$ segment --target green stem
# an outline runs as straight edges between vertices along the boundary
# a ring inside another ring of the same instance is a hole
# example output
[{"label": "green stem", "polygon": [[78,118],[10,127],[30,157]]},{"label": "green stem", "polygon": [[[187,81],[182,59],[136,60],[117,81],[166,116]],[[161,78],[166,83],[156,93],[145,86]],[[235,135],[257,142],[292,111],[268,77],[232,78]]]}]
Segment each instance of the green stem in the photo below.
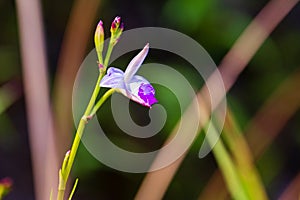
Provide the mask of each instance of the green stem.
[{"label": "green stem", "polygon": [[57,200],[63,200],[64,199],[64,195],[65,189],[58,189]]},{"label": "green stem", "polygon": [[114,46],[111,41],[112,41],[112,37],[111,37],[109,46],[108,47],[106,55],[104,62],[104,69],[105,71],[108,65],[108,63],[110,59],[111,54]]},{"label": "green stem", "polygon": [[[80,142],[84,130],[87,123],[90,118],[91,115],[90,115],[92,107],[90,107],[90,103],[92,103],[92,101],[90,101],[89,105],[88,105],[84,115],[81,119],[79,123],[77,131],[71,148],[69,157],[67,163],[61,172],[59,185],[58,192],[57,200],[63,200],[66,186],[69,177],[74,161]],[[97,108],[98,109],[92,109],[96,111],[101,107],[101,106],[108,98],[114,91],[114,89],[110,89],[104,94],[96,104]],[[99,92],[100,91],[95,88],[94,92]],[[92,100],[95,95],[93,94],[91,100]]]},{"label": "green stem", "polygon": [[[88,122],[88,121],[95,113],[108,98],[114,91],[114,89],[110,89],[104,94],[96,104],[91,112],[88,105],[87,111],[89,112],[85,112],[85,115],[81,118],[73,144],[70,152],[70,156],[68,161],[67,164],[65,172],[65,180],[67,180],[70,173],[71,169],[73,165],[74,159],[77,152],[78,147],[80,142],[81,137],[85,128],[85,126]],[[96,106],[96,110],[95,108]],[[89,113],[91,114],[88,114]]]},{"label": "green stem", "polygon": [[244,137],[231,111],[228,108],[227,113],[226,123],[223,130],[225,134],[223,134],[225,142],[228,146],[229,151],[232,153],[233,157],[236,162],[237,169],[244,187],[249,195],[250,199],[254,199],[267,200],[268,198],[262,182],[258,172],[255,166],[253,158],[247,142]]},{"label": "green stem", "polygon": [[89,115],[89,118],[91,118],[95,115],[98,110],[109,96],[111,96],[115,91],[115,90],[113,87],[112,89],[108,90],[103,96],[95,105]]},{"label": "green stem", "polygon": [[[248,200],[249,198],[243,188],[242,183],[237,173],[237,170],[226,149],[220,137],[216,144],[212,148],[213,153],[220,168],[224,177],[226,183],[230,192],[234,199],[239,200]],[[212,131],[207,134],[207,138],[209,143],[211,144],[214,142],[217,135],[216,128],[212,126]]]},{"label": "green stem", "polygon": [[97,53],[99,63],[103,65],[102,50],[101,52],[99,51],[100,52],[96,51]]},{"label": "green stem", "polygon": [[3,196],[4,196],[4,192],[5,190],[3,186],[0,186],[0,200],[2,200]]},{"label": "green stem", "polygon": [[68,199],[69,200],[71,200],[75,192],[78,182],[78,177],[75,182],[72,190]]},{"label": "green stem", "polygon": [[92,96],[84,113],[84,116],[88,116],[93,107],[95,102],[100,90],[100,82],[103,76],[103,73],[100,73],[98,77],[98,79],[93,92],[92,95]]},{"label": "green stem", "polygon": [[[105,101],[115,90],[111,89],[104,94],[97,103],[95,106],[95,102],[100,91],[100,82],[106,72],[106,69],[114,46],[111,38],[105,58],[104,62],[104,66],[103,69],[100,69],[100,73],[96,84],[90,100],[84,113],[79,123],[71,149],[67,161],[63,161],[63,166],[59,173],[59,184],[58,189],[57,200],[63,200],[66,186],[69,177],[74,161],[80,142],[81,137],[82,137],[85,126],[88,122],[89,119],[94,116],[97,111]],[[98,55],[99,63],[103,63],[102,56]]]},{"label": "green stem", "polygon": [[63,178],[62,171],[60,168],[59,173],[59,183],[58,187],[57,200],[63,200],[64,198],[65,187],[66,183],[64,182],[66,182]]}]

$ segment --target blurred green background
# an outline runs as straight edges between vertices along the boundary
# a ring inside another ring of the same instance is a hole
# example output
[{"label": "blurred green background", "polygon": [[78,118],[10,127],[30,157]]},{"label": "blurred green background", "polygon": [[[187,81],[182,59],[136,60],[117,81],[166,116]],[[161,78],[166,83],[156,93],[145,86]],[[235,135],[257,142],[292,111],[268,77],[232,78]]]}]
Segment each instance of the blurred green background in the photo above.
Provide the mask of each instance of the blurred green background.
[{"label": "blurred green background", "polygon": [[[111,21],[116,15],[121,16],[126,30],[139,27],[155,26],[173,29],[181,32],[191,37],[200,43],[207,51],[218,65],[238,37],[259,11],[263,8],[267,1],[235,0],[202,0],[164,0],[142,1],[133,0],[125,1],[108,1],[102,0],[97,16],[94,22],[95,27],[99,18],[103,20],[107,35]],[[34,194],[28,131],[22,81],[22,72],[18,31],[18,22],[15,1],[0,0],[0,18],[1,24],[0,41],[0,178],[11,177],[14,182],[13,190],[5,199],[34,199]],[[228,94],[228,102],[242,131],[281,83],[298,70],[300,65],[300,8],[299,3],[279,25],[259,50],[243,72]],[[299,110],[288,120],[279,134],[257,162],[257,166],[270,199],[277,199],[287,186],[300,171],[300,161],[299,157],[300,147],[300,115]],[[81,178],[74,199],[132,199],[138,189],[145,174],[135,174],[120,172],[103,165],[96,160],[85,150],[84,145],[80,147],[73,174]],[[201,143],[201,136],[195,142],[172,182],[166,194],[164,199],[196,199],[204,188],[217,166],[214,157],[210,154],[202,159],[198,159],[198,153]],[[157,99],[166,107],[169,117],[166,125],[159,135],[145,141],[134,139],[124,134],[115,126],[111,115],[109,101],[101,109],[99,118],[104,127],[111,132],[110,138],[120,146],[131,144],[134,149],[140,151],[159,148],[179,119],[178,104],[172,93],[165,88],[157,86]],[[42,0],[42,8],[49,69],[50,85],[52,89],[57,70],[57,64],[65,31],[74,1]],[[183,62],[166,53],[163,57],[154,51],[148,60],[171,65],[186,76],[196,90],[201,88],[203,81],[192,72]],[[130,103],[130,110],[134,120],[141,125],[148,123],[148,110],[134,103]],[[135,54],[127,54],[124,58],[117,60],[113,65],[124,69],[128,60]],[[93,33],[91,33],[86,54],[94,48]],[[288,101],[281,103],[289,105]]]}]

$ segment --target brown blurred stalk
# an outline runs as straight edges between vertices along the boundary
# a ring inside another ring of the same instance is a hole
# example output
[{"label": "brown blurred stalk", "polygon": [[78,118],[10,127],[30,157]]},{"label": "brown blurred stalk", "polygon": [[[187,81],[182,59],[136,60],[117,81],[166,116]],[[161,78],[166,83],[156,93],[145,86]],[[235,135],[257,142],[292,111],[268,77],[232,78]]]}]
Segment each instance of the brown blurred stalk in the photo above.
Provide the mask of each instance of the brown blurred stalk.
[{"label": "brown blurred stalk", "polygon": [[[274,29],[290,11],[296,4],[299,0],[272,0],[265,6],[241,35],[227,54],[222,61],[219,68],[224,80],[226,91],[228,91],[234,83],[239,75],[265,40]],[[173,177],[185,156],[185,154],[174,163],[164,169],[148,173],[143,181],[141,186],[138,191],[135,199],[152,199],[150,200],[162,199]],[[200,96],[203,96],[203,100],[209,97],[208,90],[204,88],[199,92],[197,97],[199,102],[201,102]],[[208,81],[214,82],[215,73],[214,72]],[[172,137],[177,132],[172,132],[170,137]],[[201,107],[200,111],[205,109],[207,107]],[[189,117],[188,113],[186,113],[185,117]],[[158,159],[161,157],[158,153]],[[217,92],[219,88],[215,88]],[[224,97],[220,96],[220,100]],[[204,118],[208,119],[208,115]],[[201,124],[205,124],[205,120]],[[203,113],[199,113],[203,116]]]},{"label": "brown blurred stalk", "polygon": [[19,28],[23,75],[24,91],[26,102],[27,120],[28,120],[30,148],[34,178],[35,195],[36,199],[43,200],[49,199],[50,191],[51,187],[56,188],[58,164],[55,149],[53,134],[52,118],[50,108],[48,79],[45,47],[43,33],[43,26],[39,1],[37,0],[26,1],[22,0],[16,0],[17,11],[19,24]]},{"label": "brown blurred stalk", "polygon": [[[299,90],[300,80],[300,71],[297,71],[289,76],[269,98],[248,125],[245,132],[247,140],[250,146],[255,157],[260,156],[265,150],[269,146],[284,127],[287,122],[295,113],[300,107],[300,92],[294,92]],[[256,138],[260,138],[259,140]]]},{"label": "brown blurred stalk", "polygon": [[286,189],[281,195],[279,198],[279,200],[300,200],[300,173],[298,173],[298,174],[294,179],[289,185]]}]

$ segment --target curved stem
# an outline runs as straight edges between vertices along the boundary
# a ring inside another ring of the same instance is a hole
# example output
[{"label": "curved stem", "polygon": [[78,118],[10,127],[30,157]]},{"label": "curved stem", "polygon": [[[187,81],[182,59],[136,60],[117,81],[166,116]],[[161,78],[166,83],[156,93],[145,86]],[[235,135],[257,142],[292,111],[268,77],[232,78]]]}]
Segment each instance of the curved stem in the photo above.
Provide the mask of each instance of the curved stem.
[{"label": "curved stem", "polygon": [[[92,112],[90,112],[90,108],[89,110],[87,109],[88,112],[85,112],[85,114],[81,119],[76,133],[74,141],[72,147],[70,151],[70,156],[67,164],[66,167],[65,175],[66,179],[67,180],[71,170],[74,160],[80,141],[82,135],[85,128],[85,126],[90,118]],[[97,109],[92,109],[95,113],[108,98],[114,91],[114,89],[110,89],[103,95],[94,107],[95,108],[97,105]],[[87,113],[91,113],[91,114],[89,114]]]},{"label": "curved stem", "polygon": [[66,186],[69,176],[77,151],[83,131],[87,122],[86,116],[89,114],[94,104],[100,90],[100,86],[99,85],[103,75],[100,73],[96,84],[90,100],[85,111],[83,116],[80,121],[78,127],[71,149],[69,157],[67,162],[65,163],[64,161],[65,167],[61,168],[60,175],[60,179],[58,189],[57,200],[63,200]]},{"label": "curved stem", "polygon": [[90,113],[91,114],[87,117],[91,118],[95,115],[98,110],[109,96],[110,96],[116,91],[113,87],[112,89],[108,90],[102,97],[95,105]]},{"label": "curved stem", "polygon": [[211,132],[207,133],[207,137],[208,141],[211,145],[212,151],[223,175],[226,183],[231,194],[234,199],[243,200],[249,200],[249,196],[248,196],[237,172],[236,166],[234,164],[232,160],[223,143],[221,137],[214,146],[213,146],[216,135],[217,137],[216,129],[213,125],[212,130]]},{"label": "curved stem", "polygon": [[71,200],[73,196],[77,186],[78,182],[78,177],[75,181],[73,188],[69,197],[68,200]]},{"label": "curved stem", "polygon": [[[97,81],[97,86],[96,86],[91,99],[84,114],[79,123],[78,127],[70,152],[67,162],[64,168],[61,169],[60,176],[60,184],[59,184],[57,200],[63,200],[66,186],[69,177],[74,161],[80,142],[83,132],[88,121],[97,111],[101,106],[115,90],[116,89],[111,89],[106,92],[100,99],[93,108],[92,106],[94,105],[94,100],[97,96],[99,92],[100,87]],[[91,113],[91,111],[92,107],[93,109]],[[101,77],[101,75],[98,76]]]},{"label": "curved stem", "polygon": [[113,40],[111,38],[110,43],[107,50],[106,56],[104,62],[104,68],[106,71],[106,69],[108,65],[109,60],[114,46],[111,41]]},{"label": "curved stem", "polygon": [[[81,137],[85,128],[85,126],[91,118],[92,117],[94,116],[97,111],[105,101],[115,90],[116,89],[111,89],[106,92],[95,105],[95,102],[100,91],[100,82],[104,75],[114,46],[111,38],[105,58],[104,63],[104,68],[101,70],[93,92],[91,98],[83,115],[79,123],[75,136],[69,155],[66,155],[63,165],[59,173],[59,184],[58,189],[57,200],[63,200],[66,186],[69,177],[74,161],[80,143]],[[98,55],[99,62],[101,63],[103,62],[102,58],[103,57]]]}]

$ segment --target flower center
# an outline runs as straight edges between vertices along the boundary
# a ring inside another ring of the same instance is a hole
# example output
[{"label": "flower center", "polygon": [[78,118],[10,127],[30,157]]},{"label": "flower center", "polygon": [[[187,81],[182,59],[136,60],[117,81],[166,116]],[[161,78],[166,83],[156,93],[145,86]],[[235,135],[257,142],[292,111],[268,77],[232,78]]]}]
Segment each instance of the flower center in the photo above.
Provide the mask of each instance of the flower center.
[{"label": "flower center", "polygon": [[139,88],[138,94],[140,98],[144,101],[146,105],[151,105],[149,106],[153,105],[153,104],[158,102],[156,98],[155,97],[155,91],[151,84],[146,84],[142,83]]}]

